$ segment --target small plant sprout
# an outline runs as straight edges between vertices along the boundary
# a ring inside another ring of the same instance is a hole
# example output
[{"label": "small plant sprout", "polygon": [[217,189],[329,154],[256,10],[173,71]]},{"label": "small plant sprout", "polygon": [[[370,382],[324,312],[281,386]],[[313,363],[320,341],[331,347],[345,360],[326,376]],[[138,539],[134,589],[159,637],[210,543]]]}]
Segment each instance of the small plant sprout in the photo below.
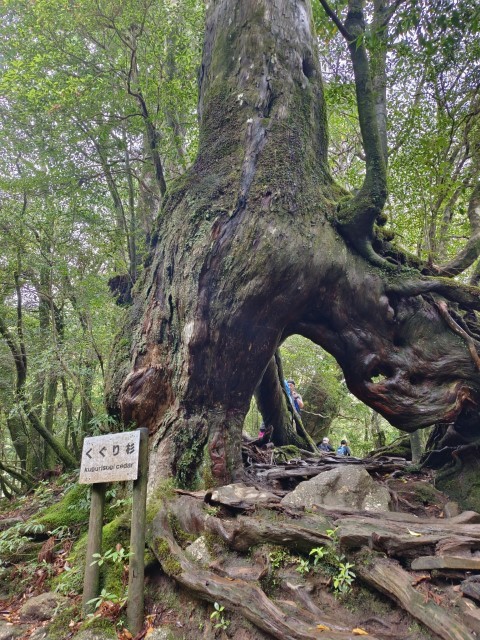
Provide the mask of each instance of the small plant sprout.
[{"label": "small plant sprout", "polygon": [[325,551],[324,547],[317,547],[319,548],[314,548],[309,552],[309,556],[313,556],[313,563],[316,567],[320,560],[324,557],[326,552]]},{"label": "small plant sprout", "polygon": [[269,553],[268,556],[273,570],[277,570],[285,564],[288,558],[288,552],[284,549],[278,549]]},{"label": "small plant sprout", "polygon": [[311,568],[308,559],[304,559],[300,558],[297,561],[298,567],[297,565],[296,571],[300,573],[302,575],[309,573]]},{"label": "small plant sprout", "polygon": [[341,594],[347,594],[351,590],[351,586],[357,574],[350,570],[355,566],[351,563],[347,562],[341,562],[339,565],[339,571],[337,575],[333,578],[333,583],[336,593]]},{"label": "small plant sprout", "polygon": [[328,537],[336,544],[339,542],[338,534],[337,533],[338,527],[334,528],[336,529],[330,529],[325,532]]},{"label": "small plant sprout", "polygon": [[215,610],[211,613],[210,618],[213,623],[214,621],[214,629],[220,629],[225,630],[230,626],[230,621],[224,617],[223,613],[225,608],[217,602],[214,602],[214,608]]}]

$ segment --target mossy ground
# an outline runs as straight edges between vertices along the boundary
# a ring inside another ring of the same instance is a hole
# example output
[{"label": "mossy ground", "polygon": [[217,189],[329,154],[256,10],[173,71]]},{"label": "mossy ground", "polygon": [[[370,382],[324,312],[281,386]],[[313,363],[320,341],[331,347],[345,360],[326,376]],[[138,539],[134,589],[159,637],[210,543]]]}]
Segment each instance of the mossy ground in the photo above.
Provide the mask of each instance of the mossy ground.
[{"label": "mossy ground", "polygon": [[100,617],[93,616],[95,617],[88,618],[80,627],[80,631],[88,630],[101,632],[103,636],[115,639],[117,638],[117,635],[114,623],[107,619]]},{"label": "mossy ground", "polygon": [[89,495],[89,486],[76,484],[68,490],[60,501],[48,507],[35,518],[36,522],[51,531],[60,527],[81,527],[85,528],[88,522],[90,504]]},{"label": "mossy ground", "polygon": [[80,613],[80,608],[78,604],[73,604],[72,606],[68,606],[60,610],[48,626],[48,636],[49,640],[64,640],[66,631],[69,627],[70,621],[79,619]]}]

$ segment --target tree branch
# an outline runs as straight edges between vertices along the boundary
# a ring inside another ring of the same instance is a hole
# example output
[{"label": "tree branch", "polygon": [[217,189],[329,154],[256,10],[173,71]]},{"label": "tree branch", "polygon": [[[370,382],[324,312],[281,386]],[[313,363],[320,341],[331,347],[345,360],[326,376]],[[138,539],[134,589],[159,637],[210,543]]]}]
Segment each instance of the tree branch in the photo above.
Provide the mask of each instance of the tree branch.
[{"label": "tree branch", "polygon": [[22,473],[6,465],[0,461],[0,469],[22,483],[29,487],[33,487],[33,479]]},{"label": "tree branch", "polygon": [[319,0],[324,9],[326,13],[334,23],[337,27],[342,36],[349,42],[352,38],[352,37],[348,32],[345,27],[345,26],[341,21],[337,15],[330,6],[326,0]]},{"label": "tree branch", "polygon": [[477,369],[480,371],[480,359],[473,338],[463,329],[457,324],[450,314],[447,305],[444,301],[434,300],[434,304],[441,316],[452,331],[461,337],[465,341]]},{"label": "tree branch", "polygon": [[411,280],[405,279],[390,283],[386,287],[386,293],[392,293],[406,297],[410,296],[412,297],[429,293],[438,293],[450,301],[458,303],[461,308],[468,310],[475,310],[480,311],[480,288],[469,285],[464,285],[446,278],[419,277]]},{"label": "tree branch", "polygon": [[[337,214],[337,222],[339,230],[345,238],[365,259],[379,266],[390,266],[388,262],[377,254],[372,247],[373,229],[376,218],[382,211],[387,197],[386,160],[381,142],[369,61],[364,41],[365,29],[363,10],[363,0],[350,0],[346,21],[341,32],[347,41],[354,72],[359,121],[366,159],[366,175],[362,186],[358,193],[352,198],[340,203]],[[329,17],[339,26],[332,16],[330,9]]]}]

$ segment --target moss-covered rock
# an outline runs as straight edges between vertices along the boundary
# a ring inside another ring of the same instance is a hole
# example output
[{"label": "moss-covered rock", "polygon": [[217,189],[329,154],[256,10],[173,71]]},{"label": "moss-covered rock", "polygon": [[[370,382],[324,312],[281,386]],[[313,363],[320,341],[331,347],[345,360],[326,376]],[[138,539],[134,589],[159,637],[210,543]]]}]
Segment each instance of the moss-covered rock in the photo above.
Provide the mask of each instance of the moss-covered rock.
[{"label": "moss-covered rock", "polygon": [[48,640],[63,640],[65,637],[66,631],[69,627],[69,623],[79,617],[80,611],[79,606],[74,604],[71,606],[66,606],[60,609],[49,625],[47,626],[46,631]]},{"label": "moss-covered rock", "polygon": [[172,576],[178,575],[182,572],[182,568],[179,562],[172,554],[167,540],[163,538],[159,537],[153,540],[151,545],[154,552],[161,564],[163,570],[167,575]]},{"label": "moss-covered rock", "polygon": [[109,640],[116,639],[117,637],[114,624],[110,621],[104,618],[98,617],[94,617],[85,621],[82,626],[79,633],[75,635],[74,640]]},{"label": "moss-covered rock", "polygon": [[457,502],[465,510],[472,510],[480,512],[480,461],[472,455],[453,468],[438,472],[435,481],[436,488],[442,491],[453,500]]},{"label": "moss-covered rock", "polygon": [[[126,516],[122,516],[103,526],[102,553],[109,549],[115,549],[119,544],[128,551],[130,538],[130,522]],[[121,597],[125,594],[126,582],[125,564],[123,561],[115,562],[106,561],[101,568],[101,585],[107,592],[115,595]]]}]

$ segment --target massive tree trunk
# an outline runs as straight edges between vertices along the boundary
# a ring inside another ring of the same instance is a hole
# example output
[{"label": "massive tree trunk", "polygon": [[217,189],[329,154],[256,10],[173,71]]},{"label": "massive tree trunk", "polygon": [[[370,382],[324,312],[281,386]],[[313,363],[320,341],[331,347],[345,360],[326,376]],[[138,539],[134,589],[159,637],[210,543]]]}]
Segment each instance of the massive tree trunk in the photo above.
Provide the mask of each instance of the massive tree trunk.
[{"label": "massive tree trunk", "polygon": [[[385,198],[383,186],[375,193],[375,162],[382,173],[381,154],[377,154],[360,194],[351,199],[334,184],[328,171],[325,108],[309,2],[302,0],[213,0],[208,7],[200,93],[200,146],[197,160],[189,171],[169,189],[159,218],[150,260],[117,343],[109,389],[109,405],[119,410],[125,423],[148,427],[152,437],[152,477],[155,481],[173,474],[181,484],[222,484],[238,476],[241,469],[241,427],[252,396],[278,346],[289,334],[300,333],[332,353],[342,368],[350,390],[400,428],[409,430],[456,417],[465,404],[477,402],[479,387],[478,372],[464,338],[449,327],[441,303],[420,293],[438,292],[478,309],[478,292],[471,289],[457,293],[456,285],[393,268],[371,252],[369,227]],[[372,119],[364,118],[362,133],[365,139]],[[349,25],[353,30],[357,14],[351,13]],[[337,207],[342,235],[336,230]],[[365,233],[366,243],[354,236]]]}]

